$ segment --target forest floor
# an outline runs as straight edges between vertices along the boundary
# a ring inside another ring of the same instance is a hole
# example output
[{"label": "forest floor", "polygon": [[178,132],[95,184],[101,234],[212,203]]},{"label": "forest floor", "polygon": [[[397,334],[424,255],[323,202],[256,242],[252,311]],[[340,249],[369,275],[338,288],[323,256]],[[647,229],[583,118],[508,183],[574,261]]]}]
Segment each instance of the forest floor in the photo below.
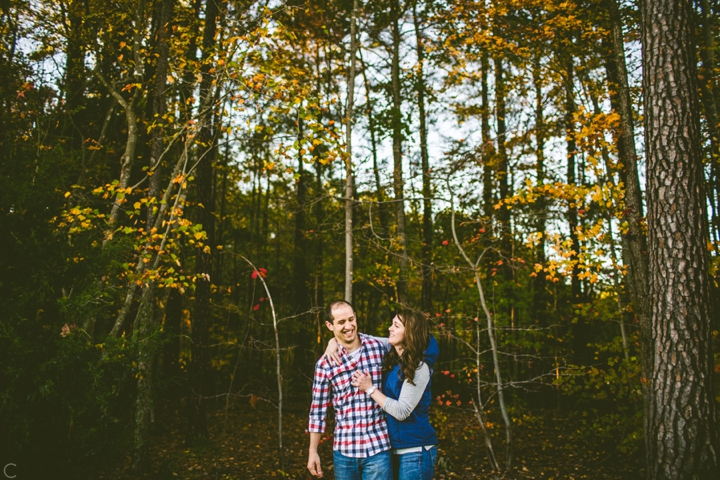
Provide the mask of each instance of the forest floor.
[{"label": "forest floor", "polygon": [[[434,405],[431,410],[431,421],[438,431],[439,449],[435,479],[486,479],[490,480],[539,479],[547,480],[570,479],[644,479],[641,460],[620,454],[587,447],[587,440],[570,421],[555,410],[537,412],[534,416],[525,415],[514,424],[514,469],[503,474],[493,472],[489,466],[481,432],[473,413],[452,407]],[[152,462],[150,472],[143,478],[162,479],[206,479],[231,480],[286,478],[303,480],[312,478],[306,468],[308,443],[307,424],[307,410],[292,405],[283,414],[284,469],[279,470],[277,442],[277,410],[260,402],[253,407],[247,404],[217,411],[209,415],[210,441],[190,448],[183,444],[183,432],[176,413],[164,413],[175,417],[175,422],[163,421],[163,425],[173,425],[155,433],[151,454]],[[332,480],[332,435],[327,435],[319,446],[325,479]],[[129,471],[130,459],[128,455],[128,459],[103,477],[124,479],[139,478]],[[502,425],[488,425],[494,436],[495,452],[501,464],[505,454],[501,438]],[[327,432],[333,432],[330,424]]]}]

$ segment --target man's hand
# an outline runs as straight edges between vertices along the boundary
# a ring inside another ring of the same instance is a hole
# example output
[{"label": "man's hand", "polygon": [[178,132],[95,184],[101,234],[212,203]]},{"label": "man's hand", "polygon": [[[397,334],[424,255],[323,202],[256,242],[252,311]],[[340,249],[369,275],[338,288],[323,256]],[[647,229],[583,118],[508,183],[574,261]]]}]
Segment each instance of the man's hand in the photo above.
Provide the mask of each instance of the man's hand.
[{"label": "man's hand", "polygon": [[322,434],[317,432],[310,432],[310,437],[309,454],[307,467],[311,474],[316,477],[322,477],[323,473],[321,467],[320,457],[317,452],[321,437]]},{"label": "man's hand", "polygon": [[321,465],[320,458],[317,452],[310,452],[307,467],[311,474],[316,477],[322,477],[323,473],[321,469]]}]

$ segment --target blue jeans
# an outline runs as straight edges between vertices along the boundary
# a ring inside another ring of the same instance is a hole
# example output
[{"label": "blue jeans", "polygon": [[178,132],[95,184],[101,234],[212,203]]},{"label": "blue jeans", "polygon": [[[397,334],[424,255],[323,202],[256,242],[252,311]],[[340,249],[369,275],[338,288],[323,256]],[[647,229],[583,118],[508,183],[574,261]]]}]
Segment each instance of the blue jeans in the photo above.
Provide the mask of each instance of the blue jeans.
[{"label": "blue jeans", "polygon": [[422,452],[417,452],[407,453],[400,455],[393,455],[393,462],[397,480],[432,480],[434,475],[434,470],[437,457],[437,446],[434,446],[428,450],[423,449]]},{"label": "blue jeans", "polygon": [[354,458],[345,456],[335,451],[333,453],[335,480],[392,480],[392,475],[391,452],[388,450],[366,458]]}]

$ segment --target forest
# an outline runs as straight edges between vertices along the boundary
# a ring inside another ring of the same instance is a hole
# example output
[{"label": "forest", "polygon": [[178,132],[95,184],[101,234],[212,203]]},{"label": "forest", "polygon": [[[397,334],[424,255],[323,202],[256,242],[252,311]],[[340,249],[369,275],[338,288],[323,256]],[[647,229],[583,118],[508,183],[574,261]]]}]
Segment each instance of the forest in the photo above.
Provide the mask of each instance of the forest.
[{"label": "forest", "polygon": [[[432,378],[431,420],[440,438],[435,478],[710,480],[720,471],[720,51],[720,1],[702,0],[0,0],[0,465],[6,478],[213,478],[217,479],[308,478],[308,417],[314,366],[330,339],[323,308],[336,298],[353,302],[361,332],[385,337],[395,311],[405,306],[426,313],[441,350]],[[326,478],[332,478],[332,427],[319,445]]]}]

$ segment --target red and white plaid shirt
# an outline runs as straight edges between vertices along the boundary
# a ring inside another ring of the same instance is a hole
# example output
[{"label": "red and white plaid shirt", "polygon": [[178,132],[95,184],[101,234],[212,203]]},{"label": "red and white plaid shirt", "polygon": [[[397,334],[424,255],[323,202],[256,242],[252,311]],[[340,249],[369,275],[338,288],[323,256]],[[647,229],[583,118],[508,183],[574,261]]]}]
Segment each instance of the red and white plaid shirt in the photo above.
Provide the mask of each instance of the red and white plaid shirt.
[{"label": "red and white plaid shirt", "polygon": [[335,427],[333,449],[343,455],[355,458],[366,458],[390,449],[389,436],[384,411],[371,397],[350,384],[353,371],[360,370],[371,372],[373,384],[381,386],[382,376],[382,360],[387,350],[382,342],[360,333],[361,344],[359,356],[352,358],[345,349],[341,347],[341,364],[333,367],[326,358],[316,362],[312,394],[312,401],[309,417],[309,432],[324,433],[326,425],[326,417],[327,409],[330,404],[330,392],[332,386],[332,402],[335,413]]}]

